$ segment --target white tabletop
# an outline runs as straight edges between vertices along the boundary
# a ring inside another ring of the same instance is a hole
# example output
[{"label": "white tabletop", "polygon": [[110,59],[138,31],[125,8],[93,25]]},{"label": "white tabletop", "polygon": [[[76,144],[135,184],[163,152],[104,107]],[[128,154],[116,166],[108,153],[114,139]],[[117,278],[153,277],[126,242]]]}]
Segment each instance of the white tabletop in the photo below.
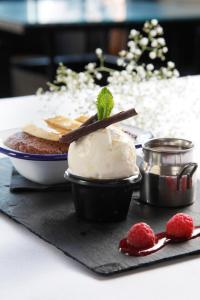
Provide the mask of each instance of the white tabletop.
[{"label": "white tabletop", "polygon": [[[80,265],[21,226],[17,224],[2,214],[0,214],[0,299],[5,300],[44,300],[65,300],[77,299],[87,300],[110,299],[108,300],[129,299],[146,299],[150,300],[163,299],[199,299],[200,256],[192,256],[192,257],[161,264],[134,272],[130,272],[123,275],[106,278],[96,276]],[[30,116],[37,112],[37,101],[33,96],[27,97],[0,100],[0,130],[20,126],[25,122],[29,121]],[[199,80],[200,85],[200,79],[195,77],[193,81]]]}]

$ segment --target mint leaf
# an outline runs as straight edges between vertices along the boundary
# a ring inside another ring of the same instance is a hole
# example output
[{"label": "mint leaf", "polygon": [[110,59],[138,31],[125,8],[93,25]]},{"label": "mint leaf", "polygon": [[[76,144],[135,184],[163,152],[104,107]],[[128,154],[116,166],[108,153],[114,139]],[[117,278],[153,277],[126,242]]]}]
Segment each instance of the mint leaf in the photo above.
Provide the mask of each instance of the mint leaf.
[{"label": "mint leaf", "polygon": [[96,104],[97,108],[98,121],[109,117],[114,106],[114,102],[112,93],[110,92],[108,88],[104,87],[105,88],[102,88],[98,95]]}]

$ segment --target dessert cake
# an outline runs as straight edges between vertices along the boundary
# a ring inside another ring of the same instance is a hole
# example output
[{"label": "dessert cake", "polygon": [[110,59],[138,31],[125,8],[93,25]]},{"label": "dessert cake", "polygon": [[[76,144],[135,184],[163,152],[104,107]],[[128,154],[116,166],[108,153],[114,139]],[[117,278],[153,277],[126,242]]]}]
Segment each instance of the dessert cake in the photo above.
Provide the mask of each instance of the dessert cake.
[{"label": "dessert cake", "polygon": [[88,118],[87,116],[80,116],[76,119],[70,119],[64,116],[55,116],[57,117],[47,119],[42,122],[38,124],[28,124],[22,128],[22,130],[8,137],[4,144],[11,149],[26,153],[39,154],[63,154],[67,152],[69,145],[65,143],[60,142],[59,140],[62,135],[68,133],[73,130],[80,127]]}]

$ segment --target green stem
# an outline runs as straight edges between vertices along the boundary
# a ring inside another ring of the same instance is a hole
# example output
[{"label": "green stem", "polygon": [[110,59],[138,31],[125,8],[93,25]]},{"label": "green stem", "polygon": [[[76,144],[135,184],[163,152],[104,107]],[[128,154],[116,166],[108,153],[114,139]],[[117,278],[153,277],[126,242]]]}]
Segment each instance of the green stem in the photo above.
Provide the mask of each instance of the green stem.
[{"label": "green stem", "polygon": [[101,67],[101,65],[95,69],[97,71],[110,73],[115,71],[116,70],[111,68],[105,67],[103,64]]}]

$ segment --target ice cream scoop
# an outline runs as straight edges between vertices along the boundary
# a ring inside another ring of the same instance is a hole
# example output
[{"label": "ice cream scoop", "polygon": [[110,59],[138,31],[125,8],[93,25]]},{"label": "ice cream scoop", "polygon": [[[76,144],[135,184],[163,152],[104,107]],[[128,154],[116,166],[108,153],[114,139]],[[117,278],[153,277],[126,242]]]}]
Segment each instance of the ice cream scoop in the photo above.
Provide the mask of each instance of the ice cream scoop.
[{"label": "ice cream scoop", "polygon": [[69,170],[71,174],[79,176],[86,178],[103,179],[112,179],[125,178],[134,175],[138,174],[138,168],[136,165],[136,153],[134,145],[132,138],[118,127],[113,125],[106,128],[98,130],[87,135],[70,144],[68,155],[68,160]]}]

